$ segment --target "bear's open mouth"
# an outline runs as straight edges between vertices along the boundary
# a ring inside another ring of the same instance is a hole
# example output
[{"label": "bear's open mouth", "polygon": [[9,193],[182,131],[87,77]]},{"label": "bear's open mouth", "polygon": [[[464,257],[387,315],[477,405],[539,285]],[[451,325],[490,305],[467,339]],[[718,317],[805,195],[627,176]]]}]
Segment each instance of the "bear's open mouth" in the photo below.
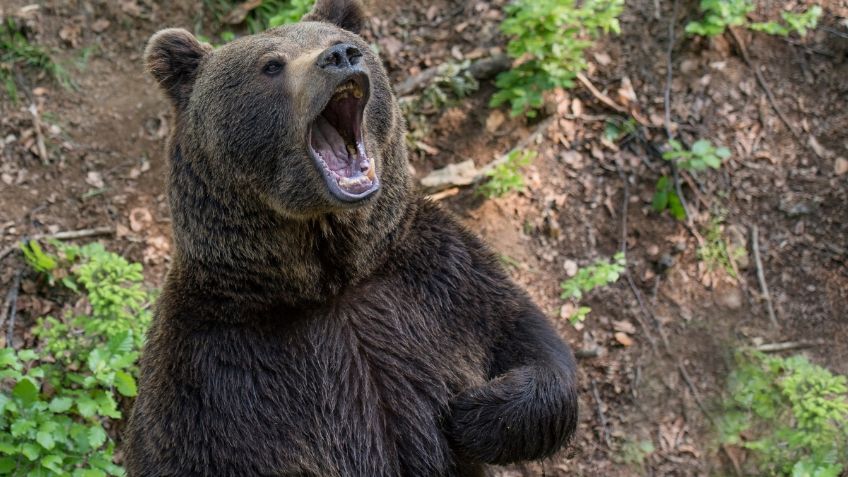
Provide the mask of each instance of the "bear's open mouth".
[{"label": "bear's open mouth", "polygon": [[370,87],[367,74],[357,73],[343,81],[335,89],[332,96],[324,109],[310,125],[309,138],[309,148],[333,195],[340,200],[347,202],[354,202],[365,198],[378,190],[379,184],[374,163],[367,154],[362,132],[362,124],[364,109],[370,95]]}]

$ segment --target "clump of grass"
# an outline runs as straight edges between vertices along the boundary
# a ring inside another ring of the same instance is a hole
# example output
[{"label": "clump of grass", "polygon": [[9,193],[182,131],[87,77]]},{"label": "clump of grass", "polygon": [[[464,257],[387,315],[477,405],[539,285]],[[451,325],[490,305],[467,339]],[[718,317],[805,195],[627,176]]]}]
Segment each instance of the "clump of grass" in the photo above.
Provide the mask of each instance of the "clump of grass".
[{"label": "clump of grass", "polygon": [[[575,303],[581,299],[584,294],[616,282],[626,270],[626,258],[624,254],[619,252],[610,259],[598,259],[591,265],[579,269],[575,276],[561,283],[561,299],[570,300]],[[573,326],[584,321],[591,311],[590,307],[579,306],[573,314],[568,318]]]},{"label": "clump of grass", "polygon": [[13,18],[7,18],[0,23],[0,81],[3,85],[7,95],[16,103],[18,99],[18,87],[16,76],[20,68],[28,68],[45,72],[65,88],[71,88],[73,83],[67,71],[53,59],[44,47],[30,43],[23,30]]}]

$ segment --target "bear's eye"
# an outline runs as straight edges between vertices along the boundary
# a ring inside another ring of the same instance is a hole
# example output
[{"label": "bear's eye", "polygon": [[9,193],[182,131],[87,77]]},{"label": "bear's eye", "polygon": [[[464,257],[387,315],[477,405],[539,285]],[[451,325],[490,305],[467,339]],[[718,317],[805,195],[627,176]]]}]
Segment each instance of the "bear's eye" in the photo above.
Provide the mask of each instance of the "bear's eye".
[{"label": "bear's eye", "polygon": [[262,70],[264,74],[271,76],[275,76],[281,72],[283,68],[283,63],[277,60],[271,60],[266,63]]}]

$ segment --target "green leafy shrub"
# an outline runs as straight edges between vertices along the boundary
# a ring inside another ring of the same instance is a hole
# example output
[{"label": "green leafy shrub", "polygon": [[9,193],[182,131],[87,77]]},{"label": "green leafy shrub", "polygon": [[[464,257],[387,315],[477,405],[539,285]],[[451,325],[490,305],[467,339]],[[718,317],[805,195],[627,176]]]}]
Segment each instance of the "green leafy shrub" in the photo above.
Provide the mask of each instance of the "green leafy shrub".
[{"label": "green leafy shrub", "polygon": [[520,169],[530,164],[532,160],[536,155],[535,151],[521,150],[514,150],[507,155],[507,160],[486,173],[488,180],[477,188],[477,193],[488,198],[503,196],[511,192],[523,191],[525,187],[524,177]]},{"label": "green leafy shrub", "polygon": [[33,241],[24,247],[26,259],[35,270],[47,275],[50,283],[61,283],[65,292],[83,296],[84,310],[71,312],[60,318],[50,316],[39,319],[32,332],[38,339],[38,347],[18,351],[8,348],[0,352],[0,474],[47,476],[99,477],[124,475],[123,468],[113,463],[115,444],[108,432],[122,416],[119,404],[122,397],[136,396],[137,359],[151,315],[148,307],[153,298],[142,286],[142,267],[106,250],[99,243],[80,247],[58,245],[59,256],[49,256]]},{"label": "green leafy shrub", "polygon": [[786,12],[780,12],[784,23],[773,22],[750,22],[746,16],[755,10],[754,0],[702,0],[700,5],[701,11],[705,14],[701,20],[688,23],[685,31],[690,35],[713,36],[722,35],[727,28],[733,26],[743,26],[754,30],[787,37],[792,31],[802,36],[806,35],[807,31],[815,27],[822,13],[821,7],[816,5],[802,13]]},{"label": "green leafy shrub", "polygon": [[[618,252],[611,260],[605,259],[597,260],[591,265],[578,269],[575,276],[561,283],[561,299],[566,300],[579,301],[584,294],[596,289],[616,282],[626,270],[626,259],[624,253]],[[591,311],[589,307],[581,306],[568,318],[573,325],[583,321]]]},{"label": "green leafy shrub", "polygon": [[[663,159],[674,162],[679,169],[691,172],[699,172],[708,169],[719,169],[725,159],[729,158],[731,154],[729,149],[725,147],[714,147],[710,141],[702,139],[695,142],[692,146],[691,150],[687,150],[678,140],[670,139],[668,150],[663,153]],[[687,216],[681,200],[674,187],[673,182],[668,176],[662,176],[657,182],[652,204],[655,211],[659,213],[668,210],[677,220],[684,220]]]},{"label": "green leafy shrub", "polygon": [[848,463],[848,389],[845,376],[837,375],[811,363],[804,356],[772,357],[756,352],[747,352],[737,355],[737,366],[729,377],[729,387],[719,428],[722,443],[744,447],[752,453],[756,467],[755,475],[774,475],[798,477],[838,477]]},{"label": "green leafy shrub", "polygon": [[23,31],[12,18],[6,18],[4,22],[0,16],[0,82],[4,85],[7,95],[16,103],[18,99],[18,90],[15,78],[15,68],[26,67],[44,71],[58,82],[62,87],[69,88],[73,87],[73,82],[65,69],[53,60],[50,54],[42,47],[30,43]]},{"label": "green leafy shrub", "polygon": [[496,81],[499,90],[491,99],[491,106],[496,107],[506,103],[510,104],[512,117],[524,114],[534,118],[543,104],[543,93],[558,87],[569,88],[573,86],[576,75],[587,67],[583,52],[592,45],[592,41],[607,32],[620,33],[618,18],[623,8],[624,0],[586,0],[579,2],[572,0],[518,0],[506,6],[507,17],[501,25],[502,31],[511,38],[506,52],[518,62],[512,69],[499,75]]}]

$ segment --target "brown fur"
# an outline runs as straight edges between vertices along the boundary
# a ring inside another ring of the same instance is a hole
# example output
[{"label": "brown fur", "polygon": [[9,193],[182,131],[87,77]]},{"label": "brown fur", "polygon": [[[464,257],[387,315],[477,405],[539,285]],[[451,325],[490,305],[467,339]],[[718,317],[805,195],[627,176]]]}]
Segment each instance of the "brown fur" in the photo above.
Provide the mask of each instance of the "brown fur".
[{"label": "brown fur", "polygon": [[[483,464],[540,458],[558,450],[575,428],[577,408],[572,355],[528,298],[509,280],[485,246],[412,189],[407,169],[403,122],[379,59],[355,32],[364,20],[359,2],[320,0],[306,22],[243,38],[211,52],[184,30],[164,30],[150,39],[145,62],[174,104],[177,121],[170,142],[170,197],[176,250],[141,362],[140,392],[127,433],[127,466],[130,476],[387,475],[476,475]],[[383,185],[379,193],[353,205],[333,198],[305,148],[306,128],[332,85],[313,67],[318,53],[340,41],[360,48],[371,83],[371,97],[364,115],[365,140]],[[284,73],[274,78],[261,75],[261,67],[270,59],[286,64]]]}]

